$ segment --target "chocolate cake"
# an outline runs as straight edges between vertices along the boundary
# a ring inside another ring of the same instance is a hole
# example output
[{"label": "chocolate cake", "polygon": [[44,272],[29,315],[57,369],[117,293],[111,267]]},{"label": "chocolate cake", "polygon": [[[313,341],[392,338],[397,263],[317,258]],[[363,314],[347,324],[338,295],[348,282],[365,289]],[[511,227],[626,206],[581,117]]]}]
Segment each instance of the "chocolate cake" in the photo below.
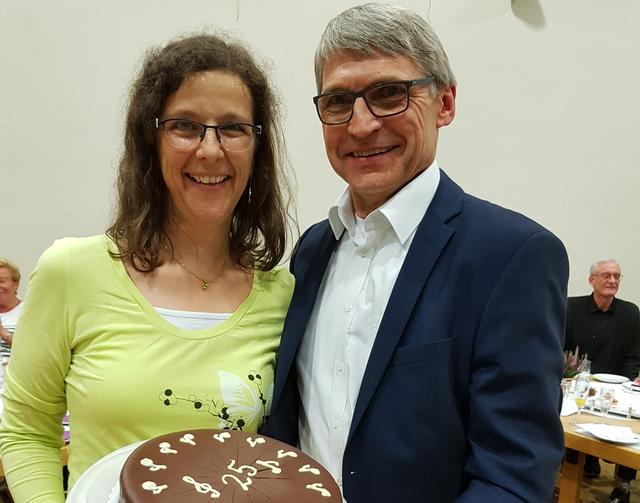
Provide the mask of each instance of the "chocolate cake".
[{"label": "chocolate cake", "polygon": [[231,430],[200,429],[167,434],[148,440],[135,449],[126,460],[119,478],[121,503],[205,503],[213,500],[219,503],[342,503],[342,498],[337,484],[329,473],[313,459],[299,450],[266,436]]}]

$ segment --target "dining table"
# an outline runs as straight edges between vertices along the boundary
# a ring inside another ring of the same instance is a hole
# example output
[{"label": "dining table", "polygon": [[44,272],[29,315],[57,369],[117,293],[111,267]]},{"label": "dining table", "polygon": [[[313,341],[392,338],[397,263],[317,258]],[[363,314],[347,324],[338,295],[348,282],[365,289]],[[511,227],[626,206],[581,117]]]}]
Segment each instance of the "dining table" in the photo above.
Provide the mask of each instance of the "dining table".
[{"label": "dining table", "polygon": [[[573,394],[569,393],[564,399],[561,421],[564,431],[565,449],[572,449],[577,452],[577,457],[564,455],[558,486],[558,503],[579,503],[585,456],[588,454],[609,462],[623,465],[640,470],[640,389],[631,388],[630,382],[620,383],[602,382],[592,379],[590,385],[595,394],[586,404],[579,416],[575,409]],[[619,440],[614,436],[609,440],[602,440],[607,436],[593,434],[584,430],[585,426],[596,431],[599,426],[594,427],[589,425],[606,425],[612,427],[630,428],[635,442],[631,440]],[[613,390],[616,401],[607,415],[603,414],[598,408],[598,398],[605,387]]]}]

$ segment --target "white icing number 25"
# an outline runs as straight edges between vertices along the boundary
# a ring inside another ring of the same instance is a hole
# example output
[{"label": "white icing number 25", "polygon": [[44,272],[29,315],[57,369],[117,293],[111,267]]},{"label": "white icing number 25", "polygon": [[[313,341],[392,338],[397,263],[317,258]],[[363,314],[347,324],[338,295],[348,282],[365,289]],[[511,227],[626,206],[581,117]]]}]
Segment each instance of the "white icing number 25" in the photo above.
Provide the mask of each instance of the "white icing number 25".
[{"label": "white icing number 25", "polygon": [[248,465],[242,465],[238,467],[235,467],[235,460],[232,459],[228,465],[227,468],[239,474],[242,474],[247,471],[249,476],[255,476],[258,472],[256,468],[252,466]]},{"label": "white icing number 25", "polygon": [[238,479],[235,475],[230,474],[226,474],[222,476],[222,480],[225,485],[228,485],[227,478],[230,478],[234,480],[239,484],[243,491],[248,491],[248,485],[249,487],[252,483],[252,479],[249,477],[246,478],[246,482],[243,482]]}]

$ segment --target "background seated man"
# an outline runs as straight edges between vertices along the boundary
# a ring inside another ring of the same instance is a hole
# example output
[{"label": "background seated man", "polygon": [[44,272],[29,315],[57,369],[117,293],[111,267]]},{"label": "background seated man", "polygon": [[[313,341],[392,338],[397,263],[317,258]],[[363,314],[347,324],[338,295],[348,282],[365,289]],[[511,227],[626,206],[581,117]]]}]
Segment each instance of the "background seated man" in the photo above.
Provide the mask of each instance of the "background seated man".
[{"label": "background seated man", "polygon": [[[613,258],[597,261],[591,266],[588,279],[593,291],[590,295],[568,298],[565,349],[574,350],[578,345],[581,353],[586,353],[591,361],[591,373],[610,373],[626,376],[633,381],[640,370],[640,336],[639,309],[635,304],[616,298],[622,276],[620,265]],[[635,478],[636,471],[624,466],[620,466],[617,473],[617,484],[610,496],[609,503],[629,503],[629,481]],[[591,478],[600,475],[600,467],[598,457],[586,456],[584,475]]]}]

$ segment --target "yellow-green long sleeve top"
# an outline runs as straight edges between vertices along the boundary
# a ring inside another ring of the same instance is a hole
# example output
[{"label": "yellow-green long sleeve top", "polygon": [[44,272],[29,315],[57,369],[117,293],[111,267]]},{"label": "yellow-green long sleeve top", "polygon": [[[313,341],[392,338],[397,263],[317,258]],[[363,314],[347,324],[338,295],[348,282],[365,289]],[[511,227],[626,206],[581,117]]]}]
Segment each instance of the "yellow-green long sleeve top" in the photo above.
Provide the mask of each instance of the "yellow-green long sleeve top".
[{"label": "yellow-green long sleeve top", "polygon": [[87,238],[58,240],[42,255],[30,279],[24,310],[16,331],[11,359],[7,368],[0,445],[3,466],[15,503],[63,503],[60,457],[62,418],[69,409],[71,421],[71,439],[68,464],[70,486],[97,460],[120,447],[167,432],[193,428],[236,428],[256,432],[268,414],[273,384],[275,360],[285,315],[293,289],[293,277],[284,269],[255,273],[250,294],[226,322],[204,330],[183,330],[165,321],[136,288],[120,260],[114,259],[107,253],[117,249],[105,235]]}]

